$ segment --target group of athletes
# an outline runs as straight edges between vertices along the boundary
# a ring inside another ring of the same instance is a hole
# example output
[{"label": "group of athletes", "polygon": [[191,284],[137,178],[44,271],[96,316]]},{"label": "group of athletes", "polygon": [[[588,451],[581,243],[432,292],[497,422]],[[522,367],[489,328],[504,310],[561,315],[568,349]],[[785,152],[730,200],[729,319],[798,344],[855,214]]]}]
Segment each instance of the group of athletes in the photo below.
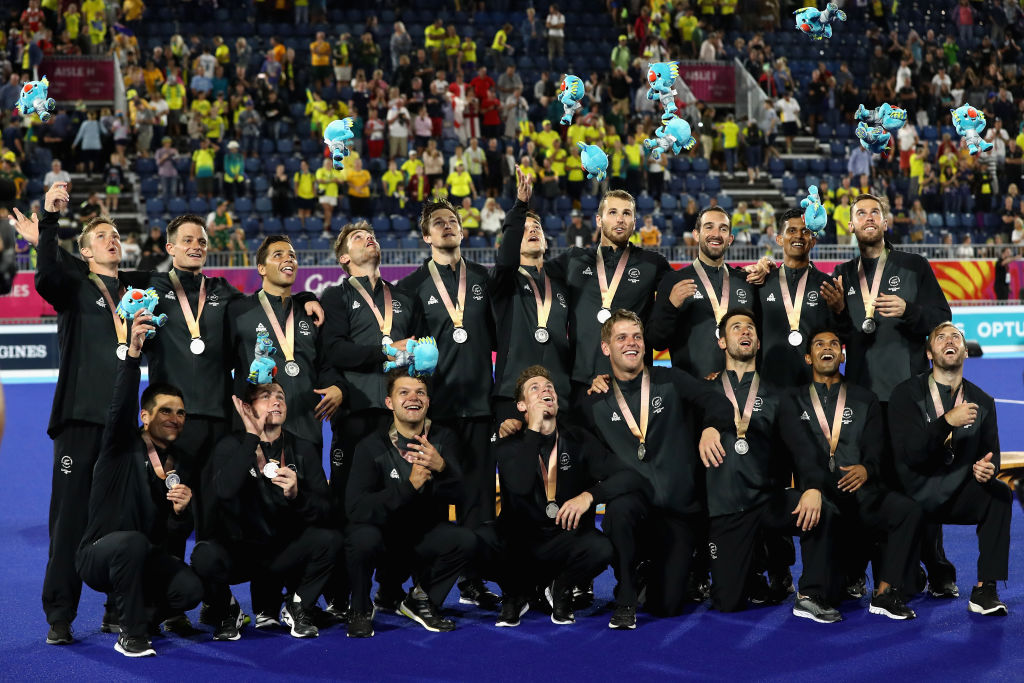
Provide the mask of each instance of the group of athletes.
[{"label": "group of athletes", "polygon": [[[994,400],[963,376],[966,344],[928,262],[888,244],[886,202],[867,193],[853,200],[851,222],[860,254],[826,275],[810,261],[815,239],[797,208],[778,219],[781,266],[767,259],[741,269],[725,263],[732,238],[730,214],[717,205],[701,211],[697,224],[698,258],[676,271],[661,254],[631,245],[636,202],[625,190],[607,191],[595,217],[601,244],[549,257],[539,217],[529,209],[533,181],[517,169],[518,189],[492,269],[463,259],[459,213],[446,201],[425,203],[419,225],[431,257],[397,284],[381,278],[381,247],[368,223],[346,224],[333,249],[348,278],[316,295],[293,290],[299,262],[287,235],[266,236],[255,257],[262,288],[248,295],[203,272],[208,243],[202,217],[181,215],[166,225],[170,272],[122,271],[120,236],[110,218],[93,218],[78,236],[80,259],[59,247],[56,226],[70,199],[65,183],[48,188],[41,217],[16,214],[17,229],[38,247],[37,291],[58,311],[60,367],[48,432],[54,442],[49,555],[42,596],[52,645],[70,643],[83,582],[108,595],[102,629],[119,635],[115,649],[128,656],[152,655],[151,633],[193,631],[186,612],[202,603],[198,621],[213,627],[213,640],[238,640],[245,623],[313,638],[327,624],[344,622],[349,637],[372,637],[375,609],[400,613],[433,632],[456,628],[441,607],[457,583],[461,602],[498,612],[497,626],[513,627],[532,608],[565,625],[593,601],[593,579],[611,565],[616,578],[609,627],[635,629],[638,608],[655,617],[679,615],[689,602],[709,599],[719,612],[791,601],[794,615],[824,623],[841,622],[843,601],[870,593],[870,612],[896,619],[915,618],[906,601],[924,589],[937,598],[957,599],[956,570],[943,554],[942,524],[978,525],[979,561],[969,611],[1005,616],[995,583],[1007,579],[1012,492],[998,478],[1000,455]],[[155,290],[165,325],[145,312],[123,321],[115,310],[127,287]],[[435,339],[439,358],[429,378],[400,365],[425,336]],[[257,355],[274,360],[273,381],[250,383],[250,368]],[[230,586],[249,581],[253,616],[244,614]],[[328,473],[323,468],[322,421],[332,427]],[[653,366],[651,349],[669,349],[672,367]],[[149,383],[139,400],[142,355],[148,360]],[[796,535],[804,571],[793,586]],[[186,564],[186,540],[194,531],[196,543]]]}]

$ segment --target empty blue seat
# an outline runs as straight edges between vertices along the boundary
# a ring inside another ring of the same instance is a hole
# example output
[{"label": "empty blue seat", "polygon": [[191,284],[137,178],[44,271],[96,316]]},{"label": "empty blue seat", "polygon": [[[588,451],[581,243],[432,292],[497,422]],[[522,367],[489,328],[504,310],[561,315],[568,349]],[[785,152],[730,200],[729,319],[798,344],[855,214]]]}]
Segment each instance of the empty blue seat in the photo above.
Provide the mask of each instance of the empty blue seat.
[{"label": "empty blue seat", "polygon": [[263,232],[266,234],[281,234],[283,231],[281,220],[274,216],[268,216],[263,218]]},{"label": "empty blue seat", "polygon": [[721,180],[719,176],[709,176],[704,179],[703,188],[705,192],[717,194],[721,189]]},{"label": "empty blue seat", "polygon": [[254,208],[257,213],[262,214],[270,214],[272,210],[272,202],[267,196],[258,196],[254,203]]},{"label": "empty blue seat", "polygon": [[[142,180],[140,184],[140,192],[144,198],[148,199],[156,196],[160,191],[160,186],[158,178],[149,177]],[[30,192],[28,196],[34,196]]]},{"label": "empty blue seat", "polygon": [[139,176],[146,177],[154,175],[157,171],[157,167],[154,159],[149,157],[139,157],[135,163],[135,171]]},{"label": "empty blue seat", "polygon": [[941,229],[943,226],[943,222],[942,215],[938,213],[929,213],[927,219],[928,217],[928,227],[935,229]]},{"label": "empty blue seat", "polygon": [[702,188],[701,178],[691,175],[686,177],[685,182],[685,187],[687,192],[693,194],[699,193]]},{"label": "empty blue seat", "polygon": [[653,212],[655,208],[654,201],[650,196],[642,195],[636,198],[636,209],[639,214],[645,214]]},{"label": "empty blue seat", "polygon": [[209,203],[203,198],[196,197],[189,200],[188,207],[189,212],[203,216],[211,210]]},{"label": "empty blue seat", "polygon": [[392,229],[391,220],[388,216],[382,215],[378,215],[372,219],[371,224],[375,232],[388,232]]},{"label": "empty blue seat", "polygon": [[668,212],[675,211],[677,207],[677,203],[675,198],[673,195],[666,193],[662,193],[660,198],[661,212]]},{"label": "empty blue seat", "polygon": [[304,230],[301,220],[299,218],[292,216],[284,218],[283,225],[284,232],[291,235],[302,233]]},{"label": "empty blue seat", "polygon": [[553,234],[563,231],[562,219],[556,215],[548,215],[543,218],[543,228],[546,233]]},{"label": "empty blue seat", "polygon": [[708,160],[703,157],[696,157],[690,162],[691,169],[694,173],[705,174],[709,171],[710,166]]},{"label": "empty blue seat", "polygon": [[243,220],[243,229],[248,237],[252,237],[259,233],[260,229],[260,223],[258,218],[254,216],[251,216]]},{"label": "empty blue seat", "polygon": [[794,196],[798,189],[797,179],[794,176],[788,175],[782,178],[782,193],[787,196]]},{"label": "empty blue seat", "polygon": [[410,220],[408,217],[397,215],[391,218],[391,227],[394,232],[404,235],[411,231],[412,228]]},{"label": "empty blue seat", "polygon": [[780,159],[773,157],[769,163],[769,172],[773,178],[782,178],[785,171],[785,163]]},{"label": "empty blue seat", "polygon": [[238,197],[234,202],[234,210],[237,215],[247,215],[253,212],[253,201],[247,197]]},{"label": "empty blue seat", "polygon": [[469,242],[469,247],[476,249],[488,248],[490,245],[487,237],[480,235],[475,235],[470,237]]},{"label": "empty blue seat", "polygon": [[146,200],[146,211],[148,216],[158,216],[162,214],[167,210],[164,202],[160,197],[153,197]]},{"label": "empty blue seat", "polygon": [[167,211],[172,214],[177,215],[181,215],[189,212],[188,203],[183,199],[179,197],[173,197],[167,203]]},{"label": "empty blue seat", "polygon": [[419,237],[406,237],[399,240],[400,248],[405,249],[419,249],[422,245],[421,241]]},{"label": "empty blue seat", "polygon": [[306,231],[309,235],[314,236],[320,235],[323,231],[323,222],[321,218],[314,216],[306,217]]},{"label": "empty blue seat", "polygon": [[947,228],[956,228],[963,227],[960,224],[960,215],[956,213],[950,212],[946,212],[944,215],[944,223]]},{"label": "empty blue seat", "polygon": [[598,199],[591,195],[583,195],[581,198],[581,209],[586,214],[591,214],[595,213],[598,207]]}]

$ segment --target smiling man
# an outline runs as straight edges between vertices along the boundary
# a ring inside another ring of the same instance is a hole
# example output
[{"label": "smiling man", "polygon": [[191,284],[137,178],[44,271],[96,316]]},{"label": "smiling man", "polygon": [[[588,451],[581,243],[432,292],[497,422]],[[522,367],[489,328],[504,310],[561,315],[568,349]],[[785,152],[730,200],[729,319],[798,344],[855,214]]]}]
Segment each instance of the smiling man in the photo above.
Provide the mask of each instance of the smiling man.
[{"label": "smiling man", "polygon": [[995,583],[1007,580],[1012,494],[1008,487],[996,478],[1000,467],[1000,451],[996,412],[993,399],[977,386],[963,377],[963,367],[967,352],[962,332],[950,322],[942,322],[928,336],[928,357],[932,363],[932,370],[909,379],[894,389],[889,404],[889,422],[900,426],[891,433],[897,472],[907,492],[922,506],[929,522],[976,525],[979,547],[976,585],[972,590],[968,606],[969,611],[980,614],[1005,616],[1008,612],[998,595]]}]

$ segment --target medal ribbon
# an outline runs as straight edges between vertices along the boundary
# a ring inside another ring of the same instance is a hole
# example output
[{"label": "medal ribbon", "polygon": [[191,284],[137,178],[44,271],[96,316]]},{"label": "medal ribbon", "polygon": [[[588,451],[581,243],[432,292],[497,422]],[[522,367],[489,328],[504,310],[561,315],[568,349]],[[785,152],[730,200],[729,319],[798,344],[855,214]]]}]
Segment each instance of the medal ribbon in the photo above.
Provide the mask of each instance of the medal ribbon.
[{"label": "medal ribbon", "polygon": [[[255,451],[258,467],[261,474],[263,469],[267,463],[267,460],[263,452],[262,446],[258,444]],[[285,466],[285,457],[286,453],[283,447],[282,449],[278,465],[282,467]]]},{"label": "medal ribbon", "polygon": [[625,400],[616,380],[612,376],[612,386],[618,406],[632,434],[639,440],[642,446],[645,442],[648,425],[650,396],[650,376],[648,370],[645,366],[642,372],[640,424],[638,425]]},{"label": "medal ribbon", "polygon": [[[114,302],[106,286],[97,274],[91,272],[88,277],[100,291],[104,298],[111,313],[119,346],[127,343],[127,338],[128,324],[126,320],[122,320],[117,313],[117,306]],[[123,296],[123,287],[120,291],[120,295]]]},{"label": "medal ribbon", "polygon": [[[929,375],[928,381],[929,389],[932,399],[936,415],[936,419],[941,419],[945,412],[937,386],[934,375]],[[961,405],[964,400],[964,395],[963,384],[962,381],[957,391],[952,392],[955,396],[954,403],[954,407]],[[945,444],[949,444],[952,439],[952,430],[945,440]]]},{"label": "medal ribbon", "polygon": [[143,431],[141,435],[146,447],[149,460],[156,476],[161,480],[165,480],[167,475],[175,470],[169,470],[165,473],[162,463],[161,463],[154,444],[149,434]]},{"label": "medal ribbon", "polygon": [[845,383],[841,384],[832,425],[830,429],[820,400],[813,383],[809,387],[811,402],[822,432],[829,443],[830,459],[834,458],[838,445],[842,423],[842,417],[846,402],[847,390]]},{"label": "medal ribbon", "polygon": [[557,478],[557,461],[558,437],[556,431],[555,438],[555,442],[549,455],[547,465],[539,453],[538,458],[545,485],[546,500],[550,502],[556,500]]},{"label": "medal ribbon", "polygon": [[874,313],[874,304],[878,295],[884,269],[887,259],[888,251],[884,250],[879,258],[873,278],[871,288],[868,288],[863,262],[863,258],[858,257],[858,271],[859,281],[865,312],[865,318],[872,318]]},{"label": "medal ribbon", "polygon": [[460,271],[457,295],[457,305],[453,305],[451,298],[440,276],[436,263],[432,259],[427,263],[428,270],[438,292],[455,327],[459,328],[463,327],[463,318],[464,314],[467,284],[467,270],[465,262],[460,260]]},{"label": "medal ribbon", "polygon": [[[407,451],[403,451],[398,445],[398,435],[397,428],[393,423],[389,431],[389,437],[393,445],[403,459],[412,464],[412,461]],[[428,419],[425,422],[423,435],[428,437],[432,420]]]},{"label": "medal ribbon", "polygon": [[627,263],[630,251],[630,245],[627,245],[622,251],[611,282],[609,286],[601,247],[599,245],[596,251],[596,264],[598,281],[601,294],[602,304],[602,308],[610,310],[616,292],[618,288]]},{"label": "medal ribbon", "polygon": [[750,423],[759,385],[759,376],[755,371],[750,387],[746,402],[741,415],[735,393],[727,376],[728,372],[723,370],[721,377],[724,390],[726,396],[734,407],[734,421],[738,438],[744,438]]},{"label": "medal ribbon", "polygon": [[266,293],[261,289],[258,294],[258,298],[263,309],[266,314],[283,353],[287,361],[292,362],[294,359],[294,306],[290,307],[288,317],[285,323],[287,331],[283,332],[277,317],[270,304]]},{"label": "medal ribbon", "polygon": [[788,284],[788,279],[785,273],[786,269],[784,265],[779,272],[780,287],[786,313],[790,326],[791,331],[798,331],[800,324],[800,318],[809,271],[809,265],[805,270],[798,283],[796,291],[795,302],[791,296]]},{"label": "medal ribbon", "polygon": [[544,278],[545,290],[544,297],[542,300],[539,288],[530,273],[521,266],[517,269],[527,279],[534,294],[536,303],[538,320],[537,324],[539,328],[546,328],[550,312],[552,301],[552,288],[550,279],[542,270],[541,273]]},{"label": "medal ribbon", "polygon": [[[720,323],[728,309],[730,288],[729,275],[728,270],[723,270],[722,295],[720,299],[716,296],[711,282],[699,258],[694,260],[693,265],[698,276],[705,289],[715,317],[716,324]],[[723,263],[723,269],[726,268]]]},{"label": "medal ribbon", "polygon": [[169,273],[169,277],[173,285],[187,326],[192,339],[197,339],[201,337],[200,333],[199,320],[202,314],[205,302],[205,276],[200,275],[201,281],[198,298],[198,310],[194,317],[183,287],[178,276],[173,269]]},{"label": "medal ribbon", "polygon": [[356,277],[351,277],[347,280],[356,290],[360,294],[372,311],[377,320],[380,332],[385,336],[390,336],[393,322],[392,296],[387,283],[381,281],[384,294],[384,298],[385,312],[383,316],[370,295]]}]

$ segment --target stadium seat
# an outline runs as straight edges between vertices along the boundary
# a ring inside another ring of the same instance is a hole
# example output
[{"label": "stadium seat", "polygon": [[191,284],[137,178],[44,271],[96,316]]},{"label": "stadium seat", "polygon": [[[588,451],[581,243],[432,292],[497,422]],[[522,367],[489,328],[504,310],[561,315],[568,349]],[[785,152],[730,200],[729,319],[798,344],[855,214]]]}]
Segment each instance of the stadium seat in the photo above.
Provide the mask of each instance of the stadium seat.
[{"label": "stadium seat", "polygon": [[407,237],[399,239],[400,248],[405,249],[420,249],[423,245],[419,237]]},{"label": "stadium seat", "polygon": [[703,157],[697,157],[691,160],[691,169],[693,173],[704,174],[708,173],[710,166],[708,160]]},{"label": "stadium seat", "polygon": [[581,209],[584,214],[591,215],[596,212],[600,201],[595,197],[591,195],[583,195],[581,198]]},{"label": "stadium seat", "polygon": [[233,210],[238,215],[247,215],[253,212],[253,201],[247,197],[238,197],[234,202]]},{"label": "stadium seat", "polygon": [[397,249],[399,244],[398,239],[389,235],[387,235],[378,237],[378,244],[382,250],[392,250]]},{"label": "stadium seat", "polygon": [[135,172],[142,177],[148,177],[157,174],[157,167],[153,158],[147,157],[139,157],[135,163]]},{"label": "stadium seat", "polygon": [[284,230],[280,219],[274,216],[268,216],[263,218],[263,230],[264,234],[281,234]]},{"label": "stadium seat", "polygon": [[773,178],[782,178],[785,171],[785,164],[781,159],[773,158],[769,162],[769,172]]},{"label": "stadium seat", "polygon": [[813,173],[817,175],[821,175],[825,173],[827,168],[827,161],[822,158],[816,158],[810,160],[808,168],[810,173]]},{"label": "stadium seat", "polygon": [[677,202],[675,198],[672,194],[662,193],[660,199],[660,206],[662,213],[665,213],[675,211],[677,207]]},{"label": "stadium seat", "polygon": [[854,137],[853,129],[851,125],[843,123],[839,123],[835,128],[835,139],[845,140]]},{"label": "stadium seat", "polygon": [[636,209],[639,214],[645,214],[653,212],[655,208],[654,200],[650,196],[642,195],[636,198]]},{"label": "stadium seat", "polygon": [[312,237],[320,235],[323,231],[323,223],[322,219],[316,216],[311,216],[306,219],[305,229],[306,233]]},{"label": "stadium seat", "polygon": [[[155,197],[159,194],[160,190],[159,180],[156,178],[151,177],[143,179],[140,183],[140,192],[143,198],[147,199]],[[30,192],[29,196],[33,196]]]},{"label": "stadium seat", "polygon": [[268,215],[271,213],[273,206],[270,198],[263,196],[256,197],[254,204],[254,208],[256,212],[264,216]]},{"label": "stadium seat", "polygon": [[716,194],[721,191],[721,180],[720,176],[709,176],[704,179],[703,187],[704,191],[710,194],[714,193]]},{"label": "stadium seat", "polygon": [[411,231],[412,227],[410,219],[407,217],[397,215],[391,218],[391,227],[394,232],[404,236]]},{"label": "stadium seat", "polygon": [[956,229],[960,227],[960,214],[955,213],[951,212],[946,212],[944,215],[944,223],[947,228]]},{"label": "stadium seat", "polygon": [[920,131],[920,135],[923,140],[930,141],[934,141],[938,140],[938,131],[936,127],[932,125],[927,125],[922,127]]},{"label": "stadium seat", "polygon": [[700,192],[702,188],[701,178],[693,175],[688,175],[685,180],[685,191],[691,194],[696,194]]},{"label": "stadium seat", "polygon": [[798,176],[801,176],[807,173],[809,167],[807,159],[803,158],[794,158],[791,163],[791,169],[794,174]]},{"label": "stadium seat", "polygon": [[245,162],[245,173],[250,176],[261,173],[263,169],[263,163],[258,157],[249,157]]},{"label": "stadium seat", "polygon": [[292,216],[287,216],[283,222],[283,228],[285,233],[292,235],[301,234],[304,230],[301,220],[299,218]]},{"label": "stadium seat", "polygon": [[390,218],[384,215],[380,215],[373,218],[371,222],[375,232],[389,232],[392,227]]},{"label": "stadium seat", "polygon": [[937,230],[942,228],[943,224],[942,215],[938,213],[928,213],[928,227]]},{"label": "stadium seat", "polygon": [[146,200],[146,212],[148,216],[153,217],[162,215],[167,210],[164,202],[160,197],[153,197]]},{"label": "stadium seat", "polygon": [[469,242],[469,248],[480,249],[491,247],[490,246],[487,236],[475,235],[470,237]]},{"label": "stadium seat", "polygon": [[543,218],[543,223],[542,223],[545,233],[554,234],[562,231],[563,229],[562,219],[556,215],[548,215]]},{"label": "stadium seat", "polygon": [[242,225],[247,237],[252,237],[259,233],[260,229],[260,223],[258,218],[254,216],[244,218]]},{"label": "stadium seat", "polygon": [[782,193],[786,196],[794,196],[798,189],[798,184],[797,180],[794,176],[788,175],[782,178]]},{"label": "stadium seat", "polygon": [[167,203],[167,212],[168,212],[174,215],[181,215],[189,212],[189,205],[185,200],[179,197],[173,197]]},{"label": "stadium seat", "polygon": [[203,198],[196,197],[189,200],[188,207],[189,212],[205,217],[205,214],[212,210],[209,203]]}]

